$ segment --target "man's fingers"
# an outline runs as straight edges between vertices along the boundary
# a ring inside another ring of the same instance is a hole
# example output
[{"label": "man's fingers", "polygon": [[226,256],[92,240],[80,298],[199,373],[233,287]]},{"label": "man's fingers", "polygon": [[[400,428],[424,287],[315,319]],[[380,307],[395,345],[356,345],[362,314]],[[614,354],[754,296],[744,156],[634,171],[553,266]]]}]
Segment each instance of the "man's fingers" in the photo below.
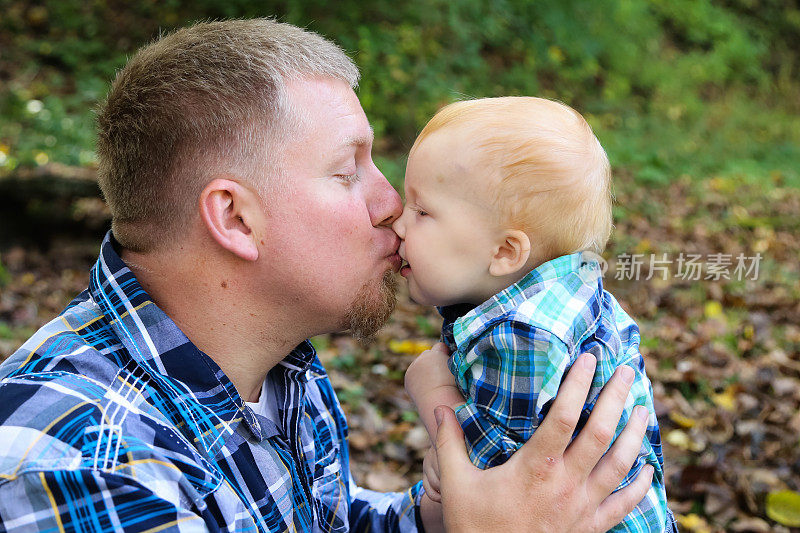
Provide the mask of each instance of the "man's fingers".
[{"label": "man's fingers", "polygon": [[426,495],[432,500],[437,503],[441,503],[441,495],[437,489],[433,486],[428,477],[423,477],[423,486],[425,490]]},{"label": "man's fingers", "polygon": [[469,460],[463,434],[454,412],[449,406],[438,406],[435,410],[436,419],[439,422],[435,446],[436,452],[436,459],[438,463],[440,484],[444,486],[457,483],[460,476],[466,471],[476,469]]},{"label": "man's fingers", "polygon": [[617,428],[634,376],[634,370],[628,366],[622,366],[617,369],[610,381],[604,386],[587,423],[570,445],[565,454],[565,462],[577,472],[584,481],[590,474],[594,466],[606,452]]},{"label": "man's fingers", "polygon": [[623,480],[630,470],[641,449],[647,425],[648,415],[647,409],[642,406],[637,406],[624,429],[608,452],[602,458],[591,473],[587,481],[589,493],[594,497],[594,501],[601,501]]},{"label": "man's fingers", "polygon": [[424,469],[432,480],[432,481],[438,488],[439,480],[439,468],[435,451],[434,453],[431,453],[424,465]]},{"label": "man's fingers", "polygon": [[579,357],[569,371],[560,388],[552,406],[539,428],[528,441],[517,452],[513,457],[520,455],[520,459],[529,464],[538,464],[537,458],[548,457],[553,458],[561,456],[569,443],[580,417],[593,378],[596,360],[592,354],[586,353]]},{"label": "man's fingers", "polygon": [[440,492],[439,468],[437,462],[435,449],[431,449],[426,455],[423,462],[423,480],[426,484],[426,491],[428,487],[436,493]]},{"label": "man's fingers", "polygon": [[432,489],[436,492],[440,492],[441,484],[437,474],[431,471],[427,471],[425,474],[429,484]]},{"label": "man's fingers", "polygon": [[644,498],[651,485],[653,473],[653,467],[650,465],[645,465],[639,473],[636,479],[629,485],[617,492],[607,497],[601,504],[597,512],[599,530],[608,530],[617,524],[634,509],[637,504]]}]

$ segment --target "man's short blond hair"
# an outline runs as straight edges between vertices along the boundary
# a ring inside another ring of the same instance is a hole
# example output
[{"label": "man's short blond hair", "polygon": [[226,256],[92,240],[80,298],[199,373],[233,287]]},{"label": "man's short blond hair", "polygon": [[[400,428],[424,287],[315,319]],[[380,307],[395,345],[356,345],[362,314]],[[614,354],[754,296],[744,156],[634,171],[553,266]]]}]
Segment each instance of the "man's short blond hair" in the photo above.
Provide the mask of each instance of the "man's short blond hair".
[{"label": "man's short blond hair", "polygon": [[457,149],[469,152],[479,164],[479,169],[496,188],[494,201],[502,224],[526,232],[532,239],[533,252],[542,262],[565,254],[586,250],[601,253],[609,238],[612,227],[611,173],[607,156],[591,128],[581,115],[563,103],[535,97],[499,97],[456,102],[441,109],[423,129],[412,148],[412,153],[426,137],[436,132],[446,135],[452,127],[468,133],[468,145]]},{"label": "man's short blond hair", "polygon": [[201,23],[175,31],[142,48],[117,75],[106,99],[98,108],[98,180],[112,214],[112,232],[125,248],[145,252],[161,244],[174,242],[197,211],[198,196],[215,172],[235,172],[262,189],[265,172],[281,159],[280,142],[296,121],[286,99],[285,86],[287,80],[317,76],[341,79],[355,88],[360,77],[356,65],[337,45],[316,34],[290,25],[263,18]]}]

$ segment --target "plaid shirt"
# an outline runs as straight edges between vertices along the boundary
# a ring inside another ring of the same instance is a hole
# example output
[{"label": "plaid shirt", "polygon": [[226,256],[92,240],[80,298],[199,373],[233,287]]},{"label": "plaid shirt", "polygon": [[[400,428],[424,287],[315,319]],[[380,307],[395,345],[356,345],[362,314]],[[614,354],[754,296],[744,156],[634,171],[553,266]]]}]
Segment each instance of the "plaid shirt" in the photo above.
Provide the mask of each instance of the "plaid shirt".
[{"label": "plaid shirt", "polygon": [[627,364],[633,368],[636,376],[614,438],[619,435],[636,405],[645,405],[650,414],[646,436],[635,464],[618,488],[628,485],[645,464],[651,464],[655,470],[651,488],[644,500],[614,531],[660,531],[674,520],[667,509],[660,435],[654,408],[652,389],[638,348],[640,339],[638,328],[612,295],[603,289],[599,263],[579,253],[554,259],[539,266],[521,280],[475,308],[461,305],[439,308],[444,320],[442,339],[452,351],[449,365],[460,390],[467,400],[456,412],[463,429],[472,462],[483,469],[502,464],[533,434],[550,408],[565,374],[581,353],[590,352],[597,358],[597,369],[578,429],[583,426],[604,384],[608,382],[617,367]]},{"label": "plaid shirt", "polygon": [[89,288],[70,303],[63,313],[41,329],[0,367],[0,530],[61,531],[350,531],[416,531],[421,483],[404,493],[377,493],[355,487],[349,470],[346,421],[328,377],[309,342],[303,342],[267,375],[277,398],[277,420],[269,420],[246,406],[232,383],[210,357],[199,351],[151,300],[113,248],[109,232],[93,269]]}]

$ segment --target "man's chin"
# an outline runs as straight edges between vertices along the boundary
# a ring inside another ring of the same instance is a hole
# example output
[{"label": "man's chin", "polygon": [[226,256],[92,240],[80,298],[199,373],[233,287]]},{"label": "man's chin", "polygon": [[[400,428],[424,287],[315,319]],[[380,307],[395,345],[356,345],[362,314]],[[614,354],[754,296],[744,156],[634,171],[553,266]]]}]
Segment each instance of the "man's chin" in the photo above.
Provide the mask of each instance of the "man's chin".
[{"label": "man's chin", "polygon": [[377,288],[373,285],[366,284],[357,292],[346,318],[346,326],[352,335],[361,342],[369,342],[388,320],[396,305],[396,290],[397,284],[395,273],[391,269],[386,271]]}]

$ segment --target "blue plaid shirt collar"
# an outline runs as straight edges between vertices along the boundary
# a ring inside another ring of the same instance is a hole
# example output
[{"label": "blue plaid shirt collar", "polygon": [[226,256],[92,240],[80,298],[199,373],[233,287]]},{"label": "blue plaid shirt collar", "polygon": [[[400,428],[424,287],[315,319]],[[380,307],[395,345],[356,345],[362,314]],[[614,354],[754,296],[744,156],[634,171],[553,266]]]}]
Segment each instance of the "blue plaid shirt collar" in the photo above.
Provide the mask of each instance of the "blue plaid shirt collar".
[{"label": "blue plaid shirt collar", "polygon": [[[154,303],[116,251],[119,246],[109,230],[102,243],[99,258],[91,270],[89,288],[90,295],[109,319],[110,325],[131,357],[154,381],[163,385],[163,390],[173,392],[171,399],[186,420],[195,420],[197,424],[187,424],[175,419],[176,424],[187,437],[200,443],[210,459],[223,447],[227,438],[235,432],[236,425],[242,420],[255,439],[261,441],[280,433],[274,422],[255,414],[245,403],[230,380],[213,360],[194,345],[168,316]],[[308,341],[303,341],[279,364],[297,373],[298,379],[304,382],[306,373],[316,358],[315,350]],[[233,418],[223,425],[212,416],[197,420],[197,412],[234,413]],[[190,401],[199,402],[201,409],[185,405]],[[192,400],[187,400],[187,387],[192,393]],[[167,339],[169,347],[158,346]]]},{"label": "blue plaid shirt collar", "polygon": [[559,278],[574,272],[578,273],[585,282],[597,282],[602,275],[600,265],[596,255],[590,252],[579,252],[561,256],[541,264],[518,281],[493,296],[478,306],[467,304],[456,304],[436,308],[444,319],[441,339],[448,347],[452,353],[459,349],[465,350],[497,322],[518,307],[522,302],[529,299]]}]

